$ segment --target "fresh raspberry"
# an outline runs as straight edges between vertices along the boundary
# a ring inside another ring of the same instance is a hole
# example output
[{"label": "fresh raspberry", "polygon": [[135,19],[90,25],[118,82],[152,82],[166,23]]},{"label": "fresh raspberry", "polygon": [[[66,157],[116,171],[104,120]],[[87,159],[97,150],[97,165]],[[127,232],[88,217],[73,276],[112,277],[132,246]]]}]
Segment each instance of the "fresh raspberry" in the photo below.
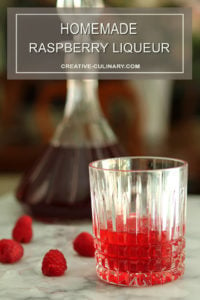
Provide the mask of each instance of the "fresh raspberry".
[{"label": "fresh raspberry", "polygon": [[13,239],[17,241],[17,242],[24,243],[28,243],[31,241],[33,233],[32,232],[32,219],[30,216],[26,215],[20,217],[17,221],[13,230],[12,235]]},{"label": "fresh raspberry", "polygon": [[74,249],[79,255],[89,257],[93,257],[95,252],[93,236],[89,233],[85,232],[82,232],[77,236],[73,242],[73,245]]},{"label": "fresh raspberry", "polygon": [[18,261],[22,258],[24,251],[23,247],[17,242],[12,240],[7,239],[4,239],[0,240],[0,262],[3,263],[14,263]]},{"label": "fresh raspberry", "polygon": [[64,274],[65,270],[67,270],[67,265],[66,260],[63,254],[59,250],[55,249],[56,250],[49,250],[45,255],[43,259],[42,266],[42,271],[44,275],[49,276],[60,276]]}]

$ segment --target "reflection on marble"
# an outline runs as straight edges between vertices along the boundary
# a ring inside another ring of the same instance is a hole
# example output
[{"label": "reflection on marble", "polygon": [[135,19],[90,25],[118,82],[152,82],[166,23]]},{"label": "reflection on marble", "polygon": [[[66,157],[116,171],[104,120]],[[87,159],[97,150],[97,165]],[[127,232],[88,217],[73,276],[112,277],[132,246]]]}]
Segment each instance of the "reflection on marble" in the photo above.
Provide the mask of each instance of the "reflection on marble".
[{"label": "reflection on marble", "polygon": [[[21,261],[13,265],[6,265],[0,264],[0,300],[18,299],[22,300],[35,299],[39,300],[42,299],[48,300],[49,299],[61,300],[66,299],[72,300],[76,299],[87,300],[117,299],[130,300],[128,299],[141,300],[146,299],[153,300],[160,299],[164,300],[171,299],[187,299],[193,300],[200,299],[200,197],[189,197],[188,204],[188,218],[186,240],[186,271],[184,277],[176,281],[160,286],[155,286],[147,288],[128,288],[112,286],[100,281],[96,276],[95,267],[95,262],[93,258],[86,258],[77,256],[72,248],[72,240],[75,235],[82,231],[91,231],[91,224],[87,223],[83,223],[68,225],[51,225],[34,222],[34,238],[32,244],[24,245],[25,255]],[[13,225],[16,219],[23,213],[19,204],[15,201],[13,196],[10,194],[0,198],[0,238],[10,238]],[[58,248],[63,252],[67,259],[68,269],[64,276],[57,278],[51,278],[43,276],[41,272],[41,263],[43,255],[51,248]]]}]

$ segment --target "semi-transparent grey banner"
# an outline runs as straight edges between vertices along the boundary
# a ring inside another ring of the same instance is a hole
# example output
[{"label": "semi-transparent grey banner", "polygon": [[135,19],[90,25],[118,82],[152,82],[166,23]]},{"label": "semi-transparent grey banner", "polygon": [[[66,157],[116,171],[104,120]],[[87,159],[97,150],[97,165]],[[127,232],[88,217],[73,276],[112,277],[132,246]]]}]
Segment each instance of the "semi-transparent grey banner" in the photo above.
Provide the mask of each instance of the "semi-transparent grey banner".
[{"label": "semi-transparent grey banner", "polygon": [[118,9],[110,8],[58,9],[52,8],[8,8],[8,79],[57,79],[88,78],[111,79],[156,78],[181,79],[192,79],[192,50],[191,27],[191,8],[181,8]]}]

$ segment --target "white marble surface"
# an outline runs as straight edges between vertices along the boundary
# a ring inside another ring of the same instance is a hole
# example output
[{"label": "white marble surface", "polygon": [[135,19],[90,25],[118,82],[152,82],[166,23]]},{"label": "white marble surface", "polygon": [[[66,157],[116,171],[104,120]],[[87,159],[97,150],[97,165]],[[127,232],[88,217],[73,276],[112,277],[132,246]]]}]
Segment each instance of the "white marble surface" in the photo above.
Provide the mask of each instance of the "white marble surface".
[{"label": "white marble surface", "polygon": [[[91,300],[120,299],[127,300],[132,299],[137,300],[155,300],[159,299],[166,300],[170,299],[183,300],[181,299],[195,300],[200,299],[200,197],[189,197],[188,202],[188,216],[186,242],[186,271],[184,277],[176,281],[161,286],[157,286],[146,288],[128,288],[112,286],[102,282],[97,278],[95,270],[95,262],[93,258],[86,258],[77,256],[72,248],[72,240],[75,235],[82,231],[91,231],[91,224],[55,225],[50,225],[34,222],[34,238],[32,243],[24,246],[25,253],[23,259],[19,262],[13,265],[8,265],[0,264],[0,300],[18,299],[22,300],[35,299],[40,300],[56,299],[54,300],[72,299]],[[0,198],[0,238],[10,238],[13,225],[15,221],[22,213],[20,205],[16,202],[11,194],[7,194]],[[41,263],[43,255],[51,248],[58,248],[63,252],[67,260],[68,269],[64,276],[56,278],[51,278],[43,276],[41,272]]]}]

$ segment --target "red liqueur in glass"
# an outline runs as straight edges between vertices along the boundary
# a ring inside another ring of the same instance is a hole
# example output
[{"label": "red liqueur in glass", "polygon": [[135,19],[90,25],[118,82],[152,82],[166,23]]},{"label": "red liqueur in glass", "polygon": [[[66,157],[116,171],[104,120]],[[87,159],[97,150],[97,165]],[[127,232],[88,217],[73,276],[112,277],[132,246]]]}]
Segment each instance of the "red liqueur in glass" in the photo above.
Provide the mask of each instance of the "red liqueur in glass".
[{"label": "red liqueur in glass", "polygon": [[[150,225],[147,218],[137,220],[134,214],[127,219],[126,227],[123,226],[122,216],[117,216],[116,227],[116,231],[113,230],[112,225],[112,220],[108,220],[107,224],[107,229],[100,229],[99,235],[97,231],[97,227],[94,226],[95,244],[96,251],[97,271],[98,276],[102,279],[113,284],[133,286],[140,286],[162,284],[175,280],[184,274],[185,246],[185,241],[184,237],[179,237],[180,228],[174,228],[170,231],[166,230],[161,231]],[[181,230],[185,231],[185,226]]]}]

